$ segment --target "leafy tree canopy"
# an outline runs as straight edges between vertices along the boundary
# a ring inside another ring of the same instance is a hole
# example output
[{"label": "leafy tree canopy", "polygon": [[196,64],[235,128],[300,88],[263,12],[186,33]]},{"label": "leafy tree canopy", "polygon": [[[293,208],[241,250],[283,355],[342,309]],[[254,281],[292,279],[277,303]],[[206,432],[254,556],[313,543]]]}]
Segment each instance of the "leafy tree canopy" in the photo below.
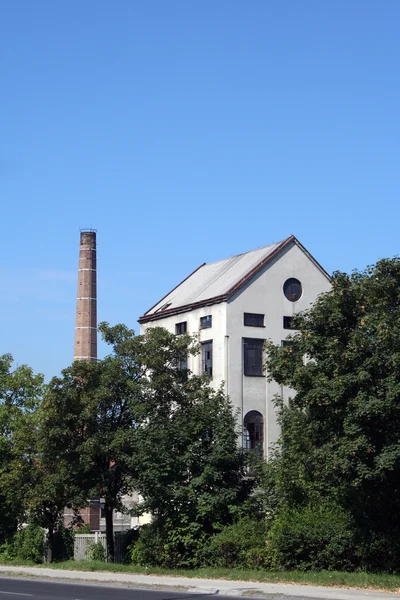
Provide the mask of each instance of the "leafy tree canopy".
[{"label": "leafy tree canopy", "polygon": [[380,261],[363,272],[355,272],[350,275],[338,272],[332,277],[332,290],[318,298],[311,310],[295,317],[295,327],[298,331],[291,336],[292,344],[281,348],[268,344],[267,349],[267,367],[270,377],[295,390],[287,407],[277,400],[281,413],[282,434],[281,447],[269,471],[275,486],[269,497],[269,502],[305,503],[314,495],[328,495],[350,509],[357,522],[360,531],[393,547],[388,540],[400,537],[398,514],[400,507],[400,259]]}]

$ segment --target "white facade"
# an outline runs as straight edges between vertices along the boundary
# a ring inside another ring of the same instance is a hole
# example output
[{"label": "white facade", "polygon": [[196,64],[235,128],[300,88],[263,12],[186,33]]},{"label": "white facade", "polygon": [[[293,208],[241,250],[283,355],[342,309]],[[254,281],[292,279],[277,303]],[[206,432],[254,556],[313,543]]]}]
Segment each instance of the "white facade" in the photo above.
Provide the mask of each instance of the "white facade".
[{"label": "white facade", "polygon": [[[297,240],[292,236],[283,242],[212,264],[202,266],[140,319],[142,333],[149,327],[161,326],[175,334],[177,324],[186,322],[186,331],[190,334],[197,334],[201,344],[212,340],[212,386],[217,388],[224,382],[225,390],[242,421],[251,410],[263,416],[257,428],[262,428],[262,443],[264,455],[268,458],[268,448],[277,440],[279,433],[273,399],[277,393],[287,399],[290,391],[279,386],[274,382],[268,382],[265,373],[256,375],[246,374],[249,370],[249,348],[254,346],[253,340],[270,340],[275,344],[280,344],[292,332],[284,327],[284,317],[289,317],[310,307],[319,294],[330,291],[330,277]],[[285,282],[292,278],[300,281],[302,290],[299,300],[293,301],[286,298],[283,289]],[[195,374],[204,373],[205,363],[202,354],[188,357],[188,369]],[[264,316],[262,326],[244,325],[244,313]],[[212,316],[212,327],[201,328],[201,317]]]}]

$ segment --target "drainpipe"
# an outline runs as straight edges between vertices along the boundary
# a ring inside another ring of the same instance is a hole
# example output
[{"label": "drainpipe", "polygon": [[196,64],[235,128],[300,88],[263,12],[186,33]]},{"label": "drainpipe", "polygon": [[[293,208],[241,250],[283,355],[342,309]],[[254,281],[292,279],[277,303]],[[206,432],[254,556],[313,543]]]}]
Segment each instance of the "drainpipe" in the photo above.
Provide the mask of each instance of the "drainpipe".
[{"label": "drainpipe", "polygon": [[228,383],[229,371],[229,335],[225,335],[225,384],[226,396],[229,396],[229,387]]},{"label": "drainpipe", "polygon": [[241,441],[242,449],[244,446],[244,392],[244,345],[243,338],[241,338],[241,421],[242,439],[242,443]]}]

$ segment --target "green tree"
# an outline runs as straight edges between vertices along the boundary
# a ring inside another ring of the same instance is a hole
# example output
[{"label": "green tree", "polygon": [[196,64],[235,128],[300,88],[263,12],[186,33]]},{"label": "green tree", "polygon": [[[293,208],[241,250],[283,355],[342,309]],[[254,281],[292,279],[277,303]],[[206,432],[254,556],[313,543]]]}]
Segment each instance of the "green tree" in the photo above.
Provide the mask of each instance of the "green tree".
[{"label": "green tree", "polygon": [[104,340],[113,348],[111,354],[97,363],[78,362],[63,371],[62,376],[51,381],[43,408],[42,425],[46,441],[57,464],[64,465],[66,472],[73,473],[69,486],[85,492],[87,498],[95,495],[104,498],[108,558],[113,561],[114,553],[112,512],[123,509],[122,496],[136,490],[145,498],[143,509],[150,510],[157,516],[159,523],[169,523],[170,531],[180,529],[183,535],[198,539],[204,533],[210,533],[229,521],[231,504],[237,504],[243,489],[243,457],[237,447],[237,430],[231,407],[221,391],[214,392],[203,377],[187,377],[188,373],[182,370],[183,356],[198,351],[195,340],[188,335],[176,336],[161,328],[149,328],[144,335],[135,336],[133,331],[122,325],[112,327],[103,322],[99,328]]},{"label": "green tree", "polygon": [[26,517],[25,493],[29,490],[34,474],[34,440],[36,428],[35,417],[37,409],[41,401],[43,390],[43,376],[35,373],[25,364],[12,369],[13,359],[11,355],[7,354],[0,357],[0,542],[9,538],[16,531],[17,527]]},{"label": "green tree", "polygon": [[70,473],[69,485],[76,508],[79,489],[86,498],[95,496],[104,498],[108,560],[114,559],[113,510],[123,510],[121,498],[135,488],[138,457],[137,442],[137,433],[147,417],[149,409],[149,380],[159,371],[166,379],[171,372],[177,372],[183,352],[191,351],[191,340],[188,336],[161,338],[156,330],[151,330],[143,336],[135,336],[133,331],[122,325],[111,327],[106,323],[102,323],[99,328],[105,341],[112,346],[112,353],[97,363],[77,362],[62,372],[62,376],[51,381],[43,408],[42,428],[45,433],[44,439],[57,465],[64,465],[64,473]]},{"label": "green tree", "polygon": [[282,430],[281,444],[275,460],[267,470],[269,479],[268,502],[276,508],[280,504],[304,505],[319,496],[331,498],[349,510],[355,521],[360,541],[361,561],[371,568],[397,568],[400,557],[400,525],[397,517],[400,507],[400,259],[381,260],[365,271],[351,274],[335,273],[332,279],[332,290],[318,299],[309,311],[297,316],[295,326],[298,331],[292,335],[292,345],[281,348],[268,344],[267,349],[267,368],[272,379],[295,390],[287,407],[278,400]]},{"label": "green tree", "polygon": [[213,391],[202,378],[191,377],[185,385],[181,385],[180,393],[171,397],[168,412],[161,400],[165,397],[162,383],[153,384],[153,408],[149,413],[148,420],[138,433],[140,444],[138,474],[138,488],[144,500],[144,507],[153,514],[157,522],[156,527],[162,530],[170,566],[188,566],[196,563],[196,554],[201,548],[206,538],[232,521],[235,509],[247,496],[248,489],[244,476],[244,457],[237,443],[238,435],[235,418],[230,404],[221,391]]}]

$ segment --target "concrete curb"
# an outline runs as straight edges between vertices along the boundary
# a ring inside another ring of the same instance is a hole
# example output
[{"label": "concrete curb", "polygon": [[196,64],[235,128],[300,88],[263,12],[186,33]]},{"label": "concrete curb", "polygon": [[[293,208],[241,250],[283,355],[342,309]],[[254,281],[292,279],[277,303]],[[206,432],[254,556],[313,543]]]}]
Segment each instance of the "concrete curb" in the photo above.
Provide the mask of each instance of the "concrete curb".
[{"label": "concrete curb", "polygon": [[15,577],[22,576],[43,579],[83,582],[95,584],[122,585],[134,588],[190,591],[194,593],[225,596],[238,596],[256,598],[272,598],[276,600],[288,598],[308,598],[332,600],[375,600],[400,600],[400,594],[365,590],[342,588],[329,588],[290,584],[280,584],[225,580],[146,575],[104,572],[80,571],[30,567],[0,566],[0,575]]}]

